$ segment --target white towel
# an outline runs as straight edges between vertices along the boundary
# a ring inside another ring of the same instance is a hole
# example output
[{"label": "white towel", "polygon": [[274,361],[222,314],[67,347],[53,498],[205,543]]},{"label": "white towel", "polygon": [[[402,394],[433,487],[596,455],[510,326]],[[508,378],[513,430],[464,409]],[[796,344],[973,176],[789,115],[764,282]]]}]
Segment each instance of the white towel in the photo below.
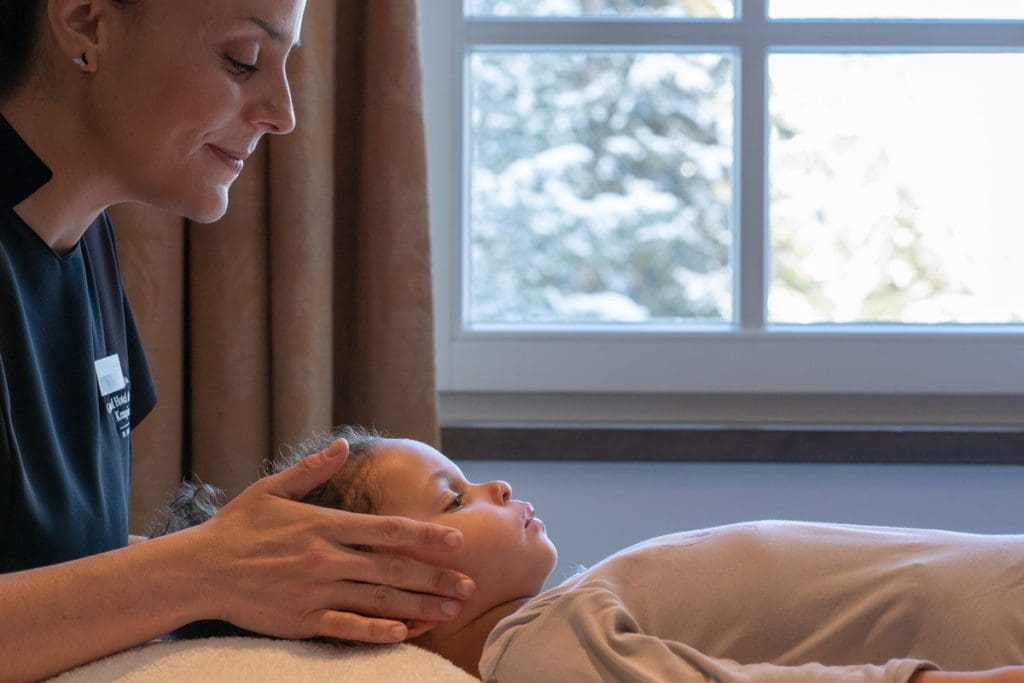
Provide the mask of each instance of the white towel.
[{"label": "white towel", "polygon": [[405,644],[385,646],[339,646],[303,641],[232,637],[166,642],[155,642],[125,651],[69,671],[51,680],[60,683],[147,683],[170,681],[177,683],[199,682],[254,683],[277,681],[368,683],[390,682],[401,683],[480,683],[475,678],[442,657],[416,646]]}]

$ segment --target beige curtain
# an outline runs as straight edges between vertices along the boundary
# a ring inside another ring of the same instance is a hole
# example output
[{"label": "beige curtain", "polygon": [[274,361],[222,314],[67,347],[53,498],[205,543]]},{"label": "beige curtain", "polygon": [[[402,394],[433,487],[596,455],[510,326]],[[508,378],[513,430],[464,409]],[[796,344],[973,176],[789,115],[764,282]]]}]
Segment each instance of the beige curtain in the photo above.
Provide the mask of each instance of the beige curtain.
[{"label": "beige curtain", "polygon": [[359,423],[436,444],[438,438],[434,379],[431,286],[424,146],[414,0],[334,1],[314,0],[307,5],[301,48],[292,55],[289,67],[298,126],[293,134],[265,140],[231,191],[231,210],[217,225],[195,225],[138,205],[113,210],[123,272],[160,394],[157,408],[133,435],[133,530],[140,531],[181,476],[190,472],[235,494],[256,477],[265,458],[310,432],[345,423]]}]

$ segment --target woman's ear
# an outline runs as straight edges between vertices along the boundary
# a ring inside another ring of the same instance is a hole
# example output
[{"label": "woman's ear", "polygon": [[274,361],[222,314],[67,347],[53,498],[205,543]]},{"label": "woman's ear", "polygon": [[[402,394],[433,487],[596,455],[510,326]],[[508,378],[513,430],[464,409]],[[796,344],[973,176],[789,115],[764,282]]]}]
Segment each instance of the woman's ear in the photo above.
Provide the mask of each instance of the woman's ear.
[{"label": "woman's ear", "polygon": [[96,72],[105,36],[105,27],[103,21],[106,4],[105,0],[47,0],[46,21],[58,50],[69,62],[79,59],[78,65],[83,71]]}]

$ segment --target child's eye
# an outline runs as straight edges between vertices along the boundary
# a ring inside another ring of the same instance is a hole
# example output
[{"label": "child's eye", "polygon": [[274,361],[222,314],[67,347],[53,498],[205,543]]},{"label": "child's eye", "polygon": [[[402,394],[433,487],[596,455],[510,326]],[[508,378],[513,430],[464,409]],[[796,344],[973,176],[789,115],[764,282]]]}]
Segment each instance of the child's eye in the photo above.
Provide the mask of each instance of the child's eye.
[{"label": "child's eye", "polygon": [[256,64],[248,64],[237,60],[226,54],[224,56],[228,63],[230,70],[237,74],[245,74],[257,72],[259,68]]},{"label": "child's eye", "polygon": [[445,510],[446,512],[451,511],[455,511],[461,509],[463,505],[462,502],[463,494],[456,494]]}]

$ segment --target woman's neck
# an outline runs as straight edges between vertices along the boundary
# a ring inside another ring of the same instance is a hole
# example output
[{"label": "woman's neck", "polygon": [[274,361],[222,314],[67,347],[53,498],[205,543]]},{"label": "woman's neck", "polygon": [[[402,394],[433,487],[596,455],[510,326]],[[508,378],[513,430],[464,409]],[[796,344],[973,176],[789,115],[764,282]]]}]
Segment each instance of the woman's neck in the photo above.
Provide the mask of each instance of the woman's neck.
[{"label": "woman's neck", "polygon": [[500,604],[488,610],[464,625],[449,633],[440,632],[436,629],[415,640],[415,644],[441,655],[472,675],[479,678],[479,661],[487,638],[499,621],[515,612],[531,598],[526,597]]},{"label": "woman's neck", "polygon": [[73,248],[97,216],[113,202],[108,201],[109,192],[104,191],[95,154],[89,150],[87,135],[73,112],[64,113],[59,103],[48,100],[45,96],[25,92],[0,102],[0,112],[17,133],[52,172],[52,179],[13,209],[29,227],[59,255]]}]

